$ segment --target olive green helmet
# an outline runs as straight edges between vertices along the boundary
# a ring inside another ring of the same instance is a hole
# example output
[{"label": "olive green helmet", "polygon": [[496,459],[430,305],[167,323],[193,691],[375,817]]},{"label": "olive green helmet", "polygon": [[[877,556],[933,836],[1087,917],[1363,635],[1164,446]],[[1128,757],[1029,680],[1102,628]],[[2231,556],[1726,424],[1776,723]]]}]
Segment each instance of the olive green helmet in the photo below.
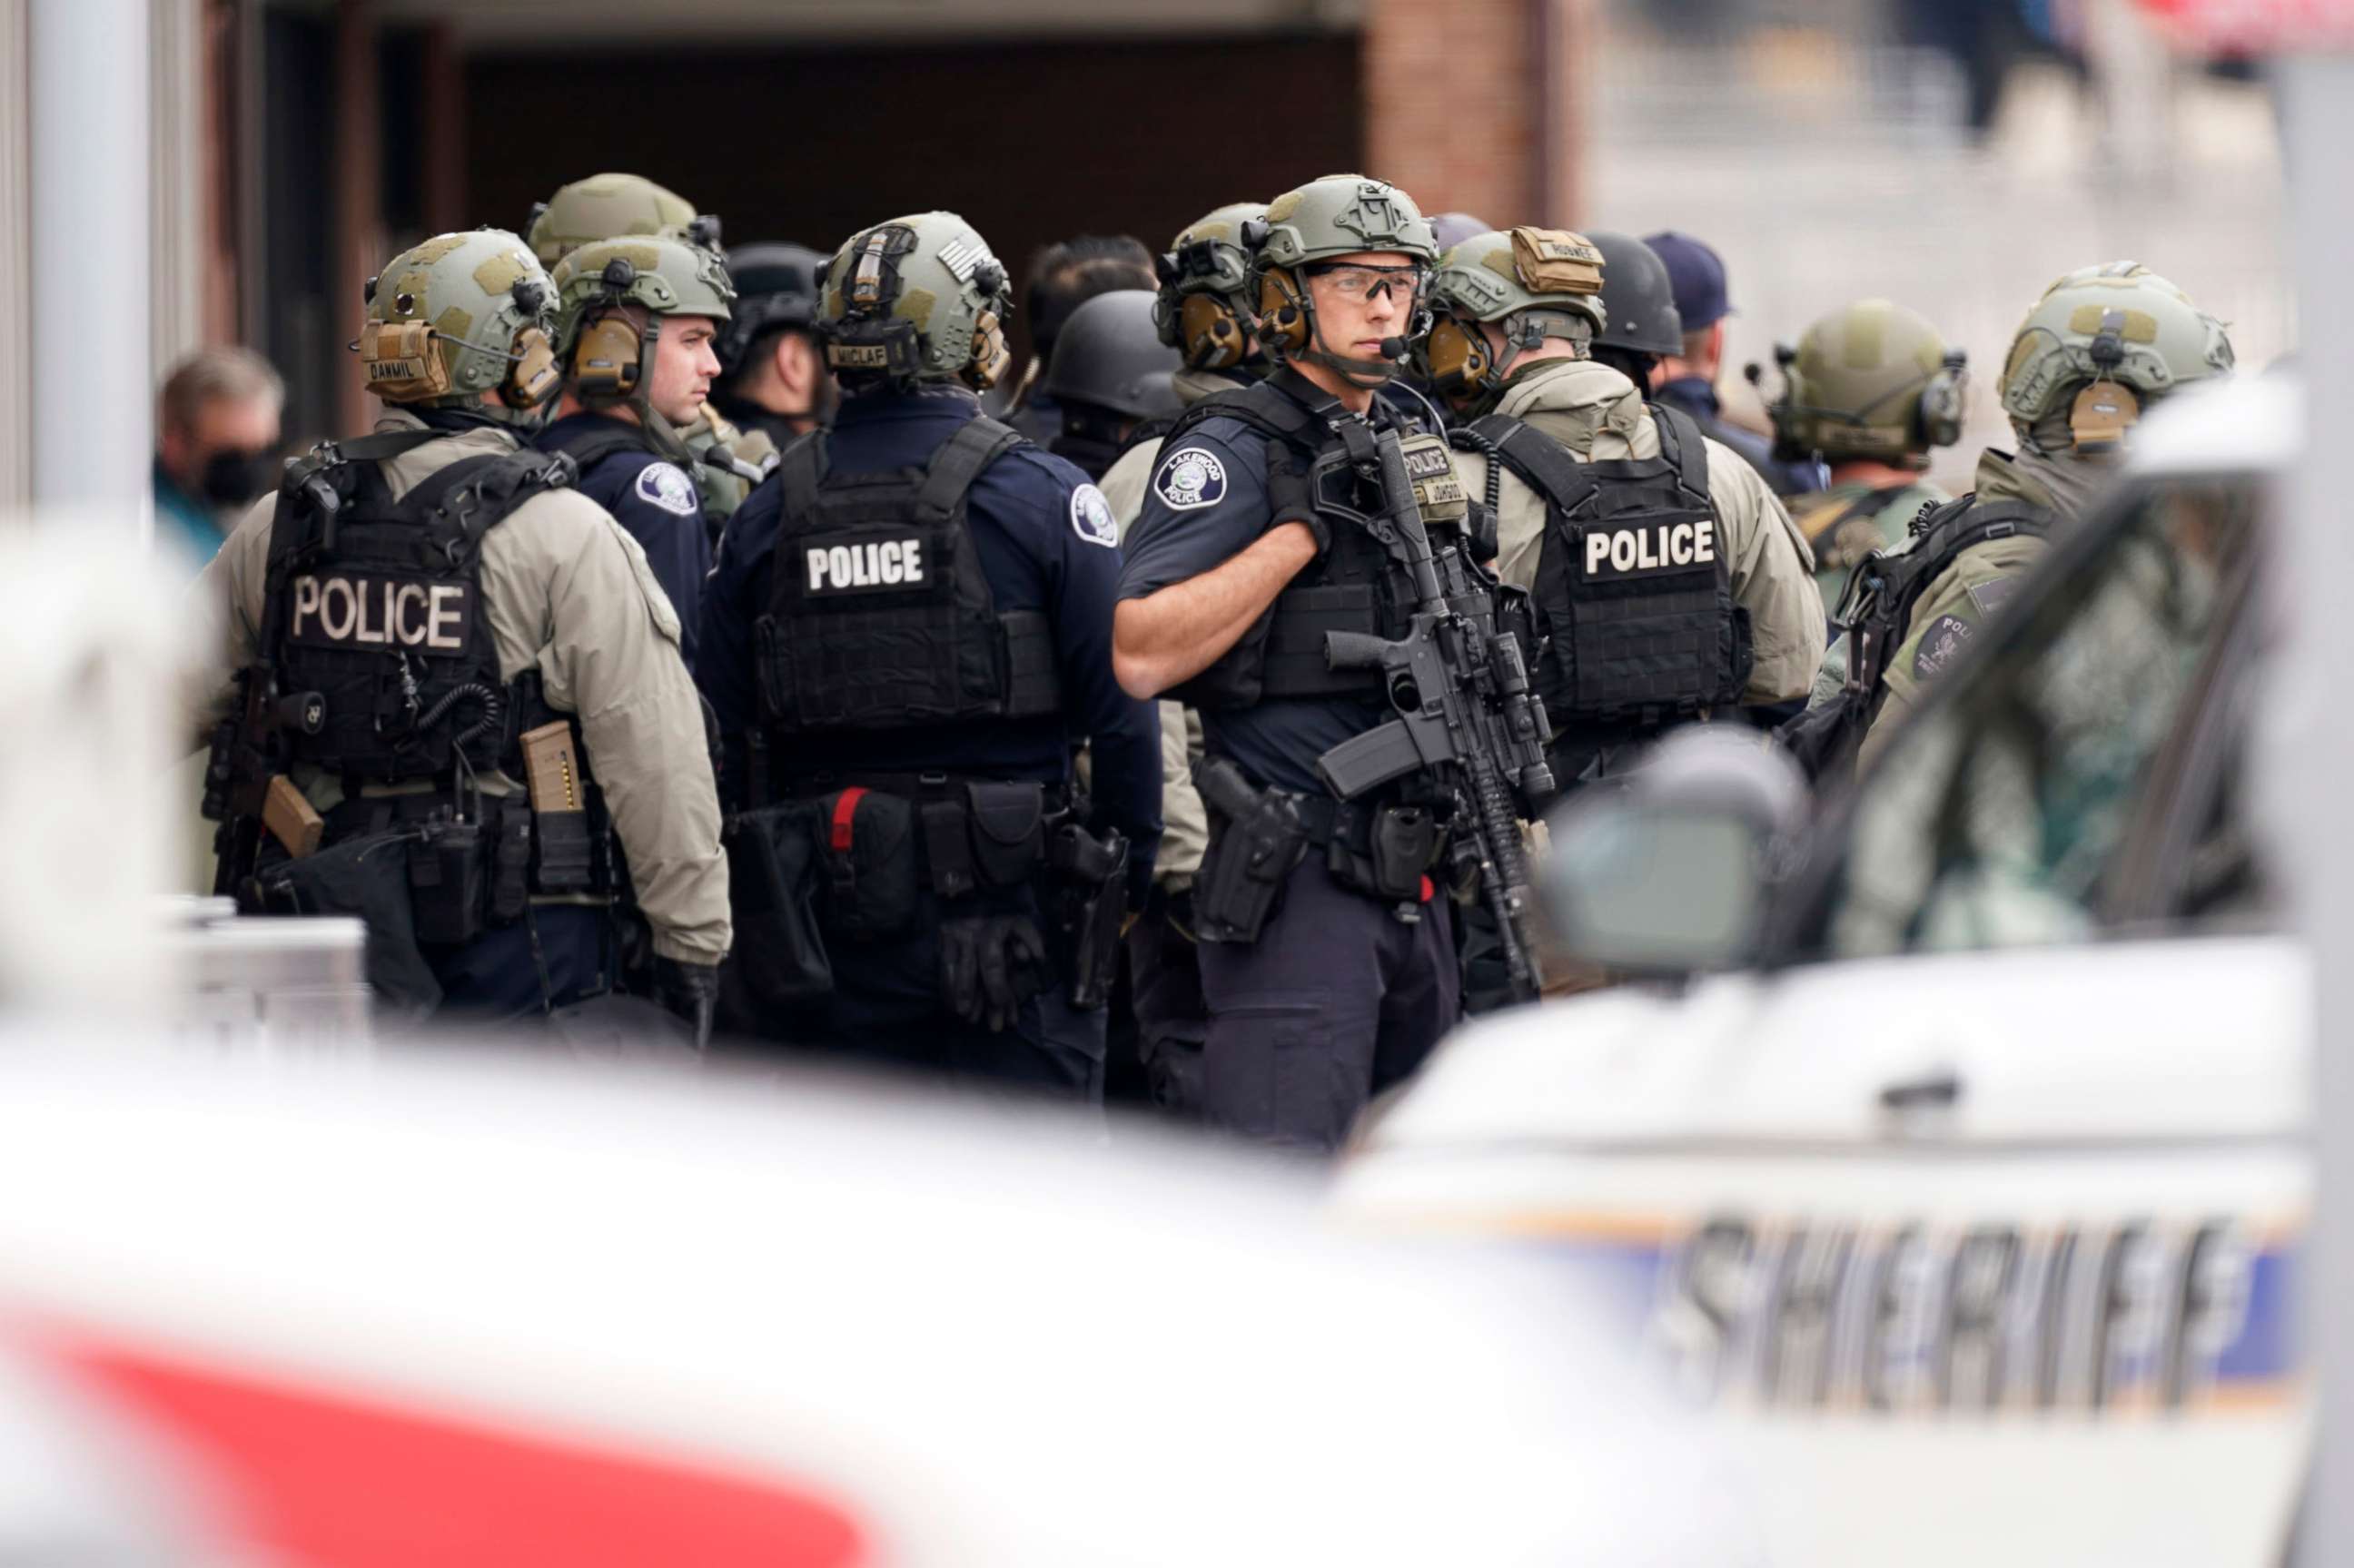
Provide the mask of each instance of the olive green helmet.
[{"label": "olive green helmet", "polygon": [[633,175],[605,172],[563,186],[547,201],[535,205],[527,230],[530,246],[542,263],[550,269],[576,249],[601,239],[621,237],[656,237],[689,240],[701,246],[718,243],[717,220],[699,217],[693,203],[653,182]]},{"label": "olive green helmet", "polygon": [[518,236],[489,228],[437,236],[395,256],[366,287],[366,322],[355,347],[363,355],[369,390],[389,403],[414,407],[468,408],[504,423],[527,423],[560,384],[551,335],[557,297],[548,276]]},{"label": "olive green helmet", "polygon": [[[1439,259],[1433,230],[1411,198],[1393,185],[1357,174],[1322,176],[1270,201],[1265,220],[1246,229],[1246,241],[1252,252],[1250,278],[1262,344],[1272,358],[1296,358],[1326,366],[1359,387],[1379,387],[1395,373],[1392,361],[1353,361],[1317,348],[1313,302],[1302,268],[1316,262],[1364,252],[1400,252],[1426,270]],[[1398,334],[1406,340],[1421,335],[1423,309],[1418,288]]]},{"label": "olive green helmet", "polygon": [[1160,281],[1153,316],[1162,343],[1180,351],[1187,366],[1199,369],[1225,369],[1242,364],[1250,353],[1252,307],[1249,274],[1250,255],[1243,238],[1246,226],[1264,223],[1267,208],[1262,203],[1239,203],[1220,207],[1179,232],[1169,251],[1156,260]]},{"label": "olive green helmet", "polygon": [[[1430,386],[1461,407],[1498,389],[1518,356],[1551,337],[1573,343],[1582,352],[1607,321],[1601,296],[1605,270],[1601,252],[1585,238],[1571,231],[1524,228],[1475,234],[1447,250],[1433,276],[1428,295],[1435,320],[1417,345],[1418,366]],[[1500,356],[1472,323],[1496,323],[1507,341]]]},{"label": "olive green helmet", "polygon": [[1900,462],[1959,440],[1965,411],[1967,355],[1959,347],[1948,348],[1933,323],[1911,309],[1881,298],[1862,301],[1813,323],[1795,349],[1776,349],[1783,366],[1784,397],[1771,407],[1780,453],[1788,458],[1866,459]]},{"label": "olive green helmet", "polygon": [[[2235,359],[2222,323],[2199,310],[2180,289],[2134,261],[2123,260],[2071,271],[2051,285],[2021,323],[2004,366],[1998,390],[2005,411],[2023,432],[2062,414],[2069,416],[2080,450],[2112,442],[2144,404],[2169,394],[2184,383],[2230,372]],[[2115,397],[2084,397],[2094,383],[2125,387],[2132,396],[2121,408]]]},{"label": "olive green helmet", "polygon": [[1013,309],[1008,272],[976,230],[955,213],[937,211],[897,217],[858,232],[839,249],[826,269],[817,320],[829,364],[849,392],[953,382],[984,391],[1002,376],[1009,357],[1003,329]]},{"label": "olive green helmet", "polygon": [[[645,237],[600,240],[574,249],[554,270],[558,307],[558,343],[574,397],[588,407],[628,406],[675,460],[686,450],[650,403],[655,347],[664,317],[687,316],[728,320],[735,291],[718,251],[670,238]],[[642,326],[620,307],[640,306],[648,315]]]}]

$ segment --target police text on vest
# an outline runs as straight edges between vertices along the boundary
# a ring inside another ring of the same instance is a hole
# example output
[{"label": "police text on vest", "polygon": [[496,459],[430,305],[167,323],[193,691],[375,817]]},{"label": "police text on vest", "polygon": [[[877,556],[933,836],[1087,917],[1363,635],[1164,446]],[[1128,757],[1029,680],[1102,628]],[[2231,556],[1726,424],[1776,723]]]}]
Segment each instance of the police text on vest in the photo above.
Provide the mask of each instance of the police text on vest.
[{"label": "police text on vest", "polygon": [[1585,572],[1587,577],[1638,575],[1713,563],[1716,559],[1713,520],[1641,524],[1618,529],[1596,527],[1585,535]]},{"label": "police text on vest", "polygon": [[927,579],[922,540],[906,539],[807,548],[805,553],[806,589],[811,593],[827,593],[865,588],[922,586]]},{"label": "police text on vest", "polygon": [[436,653],[460,654],[467,649],[471,585],[347,574],[303,574],[292,582],[292,616],[288,636],[308,644],[419,649]]}]

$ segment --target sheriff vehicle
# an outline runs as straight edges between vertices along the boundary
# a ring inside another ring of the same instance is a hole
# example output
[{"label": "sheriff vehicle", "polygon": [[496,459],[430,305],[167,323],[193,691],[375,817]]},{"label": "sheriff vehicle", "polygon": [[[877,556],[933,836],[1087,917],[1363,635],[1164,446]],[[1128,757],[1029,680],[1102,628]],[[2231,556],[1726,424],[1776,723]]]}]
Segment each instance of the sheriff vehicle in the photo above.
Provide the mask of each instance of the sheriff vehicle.
[{"label": "sheriff vehicle", "polygon": [[1623,1341],[1655,1355],[1739,1449],[1766,1512],[1772,1560],[1820,1568],[2099,1563],[2257,1568],[2282,1561],[2311,1447],[2309,1371],[2292,1323],[2309,1196],[2310,958],[2282,928],[2250,798],[2266,735],[2262,556],[2304,421],[2295,386],[2260,378],[2173,400],[2148,419],[2117,491],[2073,528],[1856,786],[1815,803],[1783,756],[1722,731],[1672,736],[1621,790],[1583,794],[1552,822],[1551,907],[1563,945],[1627,981],[1461,1029],[1412,1088],[1364,1128],[1338,1190],[1352,1220],[1499,1240],[1598,1284],[1616,1299]]}]

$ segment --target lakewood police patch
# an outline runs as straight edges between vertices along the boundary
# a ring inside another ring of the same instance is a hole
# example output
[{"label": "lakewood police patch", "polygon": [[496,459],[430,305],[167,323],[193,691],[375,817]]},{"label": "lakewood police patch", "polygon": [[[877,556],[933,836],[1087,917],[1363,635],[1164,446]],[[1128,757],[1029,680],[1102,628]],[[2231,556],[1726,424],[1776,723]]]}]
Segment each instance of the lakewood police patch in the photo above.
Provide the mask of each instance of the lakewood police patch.
[{"label": "lakewood police patch", "polygon": [[664,510],[682,516],[693,516],[700,511],[700,501],[693,482],[683,471],[669,462],[655,462],[640,471],[635,486],[638,497]]},{"label": "lakewood police patch", "polygon": [[1116,548],[1118,545],[1118,526],[1116,518],[1105,496],[1093,483],[1086,483],[1074,490],[1070,502],[1070,514],[1075,530],[1082,539],[1092,544]]},{"label": "lakewood police patch", "polygon": [[1221,459],[1203,448],[1189,447],[1164,460],[1154,486],[1161,500],[1173,509],[1185,510],[1213,505],[1223,500],[1226,493],[1227,476]]}]

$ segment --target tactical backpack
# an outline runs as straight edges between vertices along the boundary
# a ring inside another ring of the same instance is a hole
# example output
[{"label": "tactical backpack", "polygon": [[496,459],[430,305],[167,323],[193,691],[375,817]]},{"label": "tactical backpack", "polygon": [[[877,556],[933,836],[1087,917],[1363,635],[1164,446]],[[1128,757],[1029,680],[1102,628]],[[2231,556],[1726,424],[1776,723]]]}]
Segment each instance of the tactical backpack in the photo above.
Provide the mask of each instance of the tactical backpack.
[{"label": "tactical backpack", "polygon": [[1908,633],[1914,608],[1928,588],[1965,552],[1978,545],[2023,534],[2040,537],[2048,535],[2053,520],[2048,511],[2018,503],[1978,503],[1974,493],[1940,504],[1926,504],[1914,521],[1904,545],[1872,552],[1854,569],[1835,617],[1848,650],[1847,680],[1836,696],[1791,719],[1775,736],[1817,782],[1850,774],[1859,747],[1885,701],[1884,675],[1891,657]]}]

